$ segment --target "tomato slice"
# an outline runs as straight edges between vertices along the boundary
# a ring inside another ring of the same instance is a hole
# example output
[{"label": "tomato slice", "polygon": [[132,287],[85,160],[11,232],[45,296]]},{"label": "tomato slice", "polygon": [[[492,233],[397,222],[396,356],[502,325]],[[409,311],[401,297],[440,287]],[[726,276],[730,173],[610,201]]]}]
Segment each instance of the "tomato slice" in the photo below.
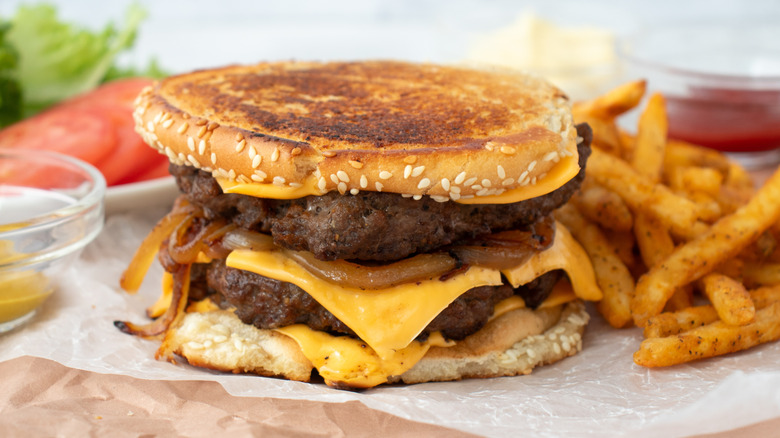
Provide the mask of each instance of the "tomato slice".
[{"label": "tomato slice", "polygon": [[153,80],[145,78],[129,78],[116,80],[103,84],[93,91],[71,98],[63,104],[77,106],[92,106],[98,103],[104,103],[120,105],[124,105],[132,110],[134,101],[142,89],[147,86],[152,84]]},{"label": "tomato slice", "polygon": [[15,124],[0,131],[0,147],[33,149],[54,151],[75,157],[94,165],[109,155],[113,149],[117,139],[115,129],[109,120],[93,109],[87,108],[67,108],[57,107]]}]

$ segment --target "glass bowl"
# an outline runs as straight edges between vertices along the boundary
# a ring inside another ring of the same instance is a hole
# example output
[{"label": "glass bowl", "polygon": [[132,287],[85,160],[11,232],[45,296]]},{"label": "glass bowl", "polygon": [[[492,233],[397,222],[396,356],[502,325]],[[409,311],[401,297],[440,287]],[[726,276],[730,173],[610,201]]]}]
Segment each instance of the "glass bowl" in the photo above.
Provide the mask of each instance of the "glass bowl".
[{"label": "glass bowl", "polygon": [[0,149],[0,333],[11,330],[32,318],[36,310],[57,288],[58,276],[88,243],[96,237],[102,229],[104,217],[103,201],[106,185],[103,176],[92,166],[79,160],[59,154],[36,150]]},{"label": "glass bowl", "polygon": [[618,43],[618,53],[629,76],[647,78],[649,90],[662,92],[666,98],[669,121],[669,136],[730,153],[749,167],[757,167],[776,164],[780,158],[780,28],[775,24],[747,23],[710,23],[668,26],[649,29],[621,39]]}]

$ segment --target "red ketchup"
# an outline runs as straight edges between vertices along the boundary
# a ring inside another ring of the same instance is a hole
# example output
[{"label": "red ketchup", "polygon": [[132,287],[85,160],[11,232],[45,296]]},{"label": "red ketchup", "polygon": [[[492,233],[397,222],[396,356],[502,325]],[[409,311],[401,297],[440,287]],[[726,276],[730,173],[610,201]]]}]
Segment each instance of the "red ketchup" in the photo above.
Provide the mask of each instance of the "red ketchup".
[{"label": "red ketchup", "polygon": [[689,97],[666,96],[667,108],[669,116],[669,137],[727,152],[760,152],[780,148],[780,90],[754,90],[700,87],[691,87]]}]

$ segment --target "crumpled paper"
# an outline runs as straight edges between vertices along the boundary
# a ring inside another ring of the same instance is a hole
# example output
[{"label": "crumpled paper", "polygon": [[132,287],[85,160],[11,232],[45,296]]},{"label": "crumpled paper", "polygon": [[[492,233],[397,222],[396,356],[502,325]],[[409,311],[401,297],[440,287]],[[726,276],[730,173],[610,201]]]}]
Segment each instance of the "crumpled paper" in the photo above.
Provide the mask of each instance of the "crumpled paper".
[{"label": "crumpled paper", "polygon": [[254,376],[226,374],[153,359],[159,343],[125,335],[113,326],[113,320],[146,321],[143,310],[157,298],[162,269],[155,263],[138,295],[130,295],[119,290],[118,280],[138,245],[165,209],[153,210],[110,216],[102,233],[56,281],[60,288],[29,324],[0,337],[0,361],[26,355],[47,358],[71,367],[101,373],[125,375],[144,379],[217,381],[232,395],[335,402],[360,401],[366,406],[412,420],[442,425],[480,435],[585,436],[680,436],[725,431],[780,416],[780,343],[768,344],[726,357],[664,369],[646,369],[633,364],[632,355],[642,338],[639,329],[613,330],[595,312],[584,338],[584,349],[580,354],[521,377],[380,387],[357,393],[332,389],[322,384],[309,384]]}]

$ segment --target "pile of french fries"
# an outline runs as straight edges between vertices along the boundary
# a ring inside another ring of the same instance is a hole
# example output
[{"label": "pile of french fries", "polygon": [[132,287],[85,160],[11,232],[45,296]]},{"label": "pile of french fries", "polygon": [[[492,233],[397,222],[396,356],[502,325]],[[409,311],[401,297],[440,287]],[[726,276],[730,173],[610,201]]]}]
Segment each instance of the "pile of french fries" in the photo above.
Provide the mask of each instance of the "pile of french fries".
[{"label": "pile of french fries", "polygon": [[738,351],[780,338],[780,171],[776,171],[759,190],[755,189],[748,171],[719,152],[667,138],[668,121],[663,95],[651,94],[640,117],[635,135],[622,131],[615,122],[618,117],[639,105],[647,91],[645,81],[635,81],[623,85],[593,100],[573,104],[574,119],[578,122],[587,122],[594,131],[593,147],[582,188],[556,215],[588,252],[604,297],[596,307],[612,327],[620,328],[634,325],[644,328],[644,339],[634,357],[635,363],[649,367],[667,366]]}]

